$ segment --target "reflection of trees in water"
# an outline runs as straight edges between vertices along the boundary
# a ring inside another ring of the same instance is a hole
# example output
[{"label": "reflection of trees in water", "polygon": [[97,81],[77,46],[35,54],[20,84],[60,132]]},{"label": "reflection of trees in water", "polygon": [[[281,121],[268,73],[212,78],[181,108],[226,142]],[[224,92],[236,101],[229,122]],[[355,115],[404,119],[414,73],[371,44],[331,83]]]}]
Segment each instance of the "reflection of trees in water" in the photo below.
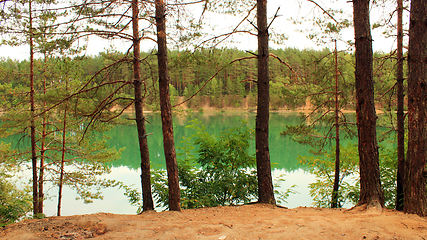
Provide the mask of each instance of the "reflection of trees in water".
[{"label": "reflection of trees in water", "polygon": [[[293,141],[289,138],[280,135],[286,125],[297,124],[299,121],[298,114],[294,113],[288,114],[284,114],[272,113],[270,119],[270,155],[273,168],[285,169],[289,171],[298,170],[300,166],[297,159],[299,155],[307,155],[309,148]],[[179,120],[174,122],[175,143],[177,146],[177,152],[183,152],[178,148],[182,147],[182,138],[190,136],[195,133],[193,129],[186,128],[188,122],[195,119],[199,119],[206,127],[208,133],[218,137],[223,130],[233,127],[238,127],[241,123],[241,119],[248,120],[248,127],[255,128],[255,113],[240,113],[236,114],[222,113],[194,113],[186,115],[181,113],[179,116]],[[136,127],[132,125],[120,125],[109,131],[108,134],[111,138],[108,142],[109,146],[118,148],[126,147],[126,149],[122,154],[121,159],[111,164],[115,167],[126,166],[132,169],[139,169],[139,155],[138,146],[136,140]],[[165,164],[162,141],[162,134],[161,123],[159,114],[147,114],[147,133],[154,133],[148,137],[148,141],[150,152],[150,158],[153,168],[165,168]],[[255,150],[254,141],[251,148],[253,154]]]}]

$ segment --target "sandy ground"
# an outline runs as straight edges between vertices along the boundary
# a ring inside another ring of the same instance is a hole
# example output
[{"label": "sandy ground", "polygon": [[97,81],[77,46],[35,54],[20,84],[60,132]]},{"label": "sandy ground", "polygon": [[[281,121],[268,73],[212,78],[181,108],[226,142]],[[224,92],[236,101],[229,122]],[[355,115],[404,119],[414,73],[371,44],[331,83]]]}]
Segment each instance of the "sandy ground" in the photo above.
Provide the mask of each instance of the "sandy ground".
[{"label": "sandy ground", "polygon": [[416,215],[406,214],[392,210],[369,210],[365,211],[338,209],[304,208],[287,209],[270,205],[255,204],[251,205],[195,209],[178,212],[147,212],[140,215],[121,215],[105,213],[58,217],[51,217],[40,220],[27,220],[8,226],[0,231],[0,239],[81,239],[85,238],[106,239],[243,239],[361,239],[427,239],[427,219]]}]

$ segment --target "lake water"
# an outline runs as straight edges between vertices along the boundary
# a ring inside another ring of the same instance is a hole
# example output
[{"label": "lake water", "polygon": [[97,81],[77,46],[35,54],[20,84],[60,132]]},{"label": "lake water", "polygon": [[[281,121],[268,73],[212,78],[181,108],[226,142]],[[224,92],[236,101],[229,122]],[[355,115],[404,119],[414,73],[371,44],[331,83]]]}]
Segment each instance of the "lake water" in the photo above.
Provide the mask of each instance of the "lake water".
[{"label": "lake water", "polygon": [[[298,156],[308,156],[309,147],[301,145],[279,134],[284,130],[286,125],[298,124],[300,120],[297,114],[287,114],[271,113],[270,122],[270,156],[273,168],[273,179],[285,174],[285,180],[276,190],[282,191],[295,184],[297,193],[292,195],[287,199],[288,203],[282,203],[282,205],[292,208],[300,206],[311,206],[312,200],[309,194],[308,184],[316,181],[315,177],[304,170],[299,164]],[[120,160],[112,163],[112,172],[105,178],[114,179],[132,185],[140,191],[140,161],[136,129],[135,124],[117,126],[107,133],[111,138],[107,143],[118,148],[126,147]],[[198,119],[202,121],[209,133],[219,137],[220,132],[228,128],[242,126],[242,120],[245,120],[247,125],[254,128],[255,124],[255,113],[217,113],[213,114],[203,113],[194,113],[183,115],[174,115],[174,124],[175,142],[178,150],[183,136],[192,136],[193,130],[186,127],[192,119]],[[75,200],[77,193],[65,187],[63,196],[62,215],[70,215],[103,212],[122,214],[134,214],[138,208],[129,205],[121,189],[103,189],[104,200],[95,200],[90,204],[85,204],[81,201]],[[148,133],[154,133],[148,137],[151,164],[152,168],[165,168],[162,140],[161,119],[159,114],[146,114],[148,122],[146,126]],[[54,195],[52,198],[45,201],[45,214],[49,216],[56,214],[56,206],[57,200]],[[50,194],[55,195],[57,191],[55,188]],[[255,152],[254,147],[250,151]]]}]

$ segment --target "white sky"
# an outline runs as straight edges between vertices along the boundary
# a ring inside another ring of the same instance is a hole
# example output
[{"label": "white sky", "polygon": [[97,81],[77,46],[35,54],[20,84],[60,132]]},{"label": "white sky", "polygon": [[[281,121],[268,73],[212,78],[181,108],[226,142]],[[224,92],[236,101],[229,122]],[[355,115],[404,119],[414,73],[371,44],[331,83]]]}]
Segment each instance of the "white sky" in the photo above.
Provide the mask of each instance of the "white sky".
[{"label": "white sky", "polygon": [[[318,16],[322,14],[314,4],[304,0],[269,0],[268,16],[272,17],[280,5],[280,9],[278,13],[280,17],[276,18],[272,25],[276,32],[285,33],[288,38],[283,45],[277,45],[270,43],[270,47],[278,48],[294,47],[300,49],[311,49],[333,48],[332,44],[326,45],[318,46],[306,37],[307,32],[301,33],[296,30],[308,29],[312,28],[311,23],[303,23],[300,25],[294,25],[287,19],[294,18],[299,19],[302,17],[311,17],[313,14]],[[93,38],[89,41],[86,53],[88,55],[95,55],[99,52],[109,48],[113,44],[114,48],[120,51],[125,51],[130,47],[130,43],[101,41],[97,40]],[[18,47],[0,46],[0,57],[3,57],[21,60],[29,58],[29,46]],[[388,52],[392,50],[394,41],[391,39],[385,39],[381,34],[381,29],[372,31],[374,41],[373,44],[374,51],[379,51]],[[220,18],[216,17],[212,17],[211,24],[217,25],[216,30],[227,32],[235,26],[241,19],[233,16],[221,16]],[[227,47],[236,47],[243,50],[255,50],[257,46],[256,36],[247,35],[240,35],[232,38],[239,43],[233,44],[228,44]],[[331,6],[338,6],[346,12],[350,21],[352,21],[352,4],[344,0],[330,4],[335,0],[318,0],[317,3],[327,9]],[[371,12],[371,24],[383,17],[380,9],[373,9]],[[141,47],[143,51],[148,51],[154,47],[154,42],[143,42]],[[353,40],[353,29],[347,29],[343,34],[345,39],[349,40]],[[341,48],[345,48],[343,43]],[[337,47],[340,48],[340,43]]]}]

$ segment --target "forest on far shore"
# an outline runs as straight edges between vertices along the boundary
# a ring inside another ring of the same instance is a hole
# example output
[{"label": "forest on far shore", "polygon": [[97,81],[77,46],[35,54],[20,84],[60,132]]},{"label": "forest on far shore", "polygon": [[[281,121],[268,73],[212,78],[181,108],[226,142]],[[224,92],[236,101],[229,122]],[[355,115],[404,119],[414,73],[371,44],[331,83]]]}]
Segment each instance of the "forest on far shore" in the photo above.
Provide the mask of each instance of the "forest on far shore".
[{"label": "forest on far shore", "polygon": [[[170,93],[172,105],[178,104],[183,100],[191,99],[185,103],[186,107],[196,110],[201,109],[203,103],[215,108],[256,108],[256,95],[257,63],[251,52],[235,49],[214,49],[191,52],[174,50],[169,52]],[[335,96],[327,92],[334,84],[335,64],[334,51],[327,49],[321,50],[286,48],[284,49],[271,49],[270,56],[270,98],[271,110],[286,109],[293,109],[304,106],[308,100],[317,107]],[[73,58],[40,58],[35,61],[35,90],[40,92],[43,87],[44,79],[52,79],[46,84],[58,86],[63,78],[73,79],[81,82],[76,87],[94,77],[91,83],[95,86],[105,85],[96,92],[100,99],[115,91],[118,85],[125,81],[131,81],[133,72],[131,62],[120,61],[126,54],[112,50],[108,50],[95,56],[81,56]],[[374,56],[374,66],[375,96],[378,108],[389,110],[395,110],[395,98],[394,93],[396,59],[385,53],[376,52]],[[159,111],[158,78],[157,59],[155,53],[143,52],[141,56],[141,70],[145,88],[144,110]],[[354,109],[354,53],[342,51],[337,53],[338,57],[339,85],[341,93],[341,108]],[[1,58],[0,63],[0,86],[2,90],[28,88],[29,60],[20,61]],[[133,95],[133,86],[130,84],[120,88],[117,92],[125,99]],[[113,105],[125,106],[127,104],[118,100]],[[64,68],[73,69],[64,74]],[[97,72],[108,67],[107,71]]]}]

